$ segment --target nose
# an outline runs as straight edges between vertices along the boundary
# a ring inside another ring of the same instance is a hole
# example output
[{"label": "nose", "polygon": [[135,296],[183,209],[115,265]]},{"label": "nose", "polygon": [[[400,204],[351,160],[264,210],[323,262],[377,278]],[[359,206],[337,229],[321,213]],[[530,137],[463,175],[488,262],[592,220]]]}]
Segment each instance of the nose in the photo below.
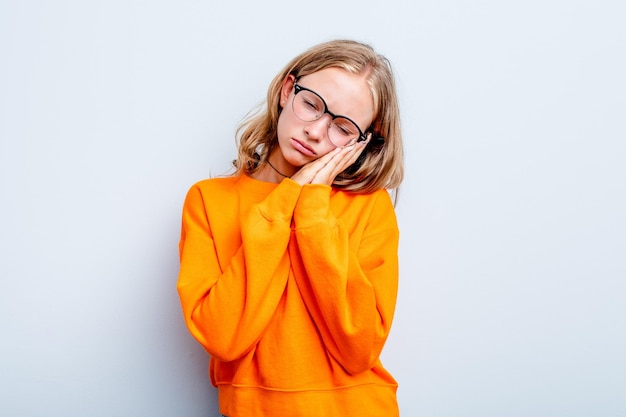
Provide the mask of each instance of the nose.
[{"label": "nose", "polygon": [[305,132],[311,140],[321,141],[327,136],[328,132],[328,127],[332,119],[331,115],[325,114],[319,119],[311,122],[307,122],[305,128]]}]

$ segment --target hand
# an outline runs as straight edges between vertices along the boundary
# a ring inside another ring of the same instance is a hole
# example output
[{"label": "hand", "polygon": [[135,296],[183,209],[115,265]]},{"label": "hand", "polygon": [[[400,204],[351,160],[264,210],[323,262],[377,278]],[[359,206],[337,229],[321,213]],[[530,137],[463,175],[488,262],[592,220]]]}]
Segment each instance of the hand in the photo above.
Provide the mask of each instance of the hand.
[{"label": "hand", "polygon": [[342,147],[338,147],[325,155],[305,165],[295,174],[290,178],[302,185],[307,184],[325,184],[330,186],[338,174],[342,172],[355,162],[369,141],[371,135],[368,135],[367,140],[360,142],[354,142]]}]

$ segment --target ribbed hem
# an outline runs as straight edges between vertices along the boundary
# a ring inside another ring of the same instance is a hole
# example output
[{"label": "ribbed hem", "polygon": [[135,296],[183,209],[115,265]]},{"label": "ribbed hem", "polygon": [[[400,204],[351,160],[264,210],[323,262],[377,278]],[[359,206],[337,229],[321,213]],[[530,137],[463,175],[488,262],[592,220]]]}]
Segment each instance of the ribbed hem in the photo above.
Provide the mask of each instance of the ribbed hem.
[{"label": "ribbed hem", "polygon": [[218,394],[221,413],[230,417],[274,417],[278,416],[301,417],[342,416],[375,417],[398,417],[399,413],[396,396],[397,386],[391,385],[365,384],[364,385],[326,390],[304,391],[281,391],[250,387],[237,387],[230,385],[218,385]]}]

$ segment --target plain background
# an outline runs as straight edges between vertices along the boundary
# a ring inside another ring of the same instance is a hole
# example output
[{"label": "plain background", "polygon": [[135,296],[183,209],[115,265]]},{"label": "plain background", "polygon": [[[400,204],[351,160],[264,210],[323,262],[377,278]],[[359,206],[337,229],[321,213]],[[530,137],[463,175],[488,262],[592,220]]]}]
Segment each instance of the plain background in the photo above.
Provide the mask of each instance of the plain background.
[{"label": "plain background", "polygon": [[181,205],[186,191],[197,180],[226,172],[235,154],[234,129],[247,112],[264,98],[269,81],[289,59],[315,43],[343,36],[366,41],[392,60],[397,75],[406,145],[406,178],[397,208],[401,231],[401,283],[396,320],[382,360],[400,382],[399,399],[403,415],[424,417],[579,416],[626,416],[626,172],[626,7],[623,1],[532,0],[528,1],[412,1],[220,2],[204,0],[1,1],[0,17],[0,416],[24,416],[215,416],[217,399],[206,374],[207,357],[184,328],[175,290]]}]

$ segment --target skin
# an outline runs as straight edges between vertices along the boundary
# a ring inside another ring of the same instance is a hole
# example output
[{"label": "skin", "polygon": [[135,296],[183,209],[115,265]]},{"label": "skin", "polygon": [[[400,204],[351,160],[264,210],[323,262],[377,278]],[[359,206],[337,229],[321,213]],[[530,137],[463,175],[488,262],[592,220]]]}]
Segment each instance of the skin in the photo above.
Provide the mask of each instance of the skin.
[{"label": "skin", "polygon": [[[294,97],[294,88],[295,78],[289,74],[282,83],[280,102],[283,109],[278,120],[278,146],[269,156],[269,161],[277,170],[301,184],[325,184],[330,186],[337,175],[355,162],[364,149],[370,138],[363,142],[351,143],[342,147],[336,147],[327,137],[327,127],[332,117],[327,114],[317,121],[305,122],[297,118],[293,112],[291,103]],[[364,76],[353,74],[339,68],[328,68],[300,78],[298,83],[315,91],[323,97],[331,112],[349,117],[356,122],[363,132],[371,123],[374,116],[374,106],[371,92]],[[255,174],[255,178],[266,181],[279,183],[284,178],[267,164]]]}]

